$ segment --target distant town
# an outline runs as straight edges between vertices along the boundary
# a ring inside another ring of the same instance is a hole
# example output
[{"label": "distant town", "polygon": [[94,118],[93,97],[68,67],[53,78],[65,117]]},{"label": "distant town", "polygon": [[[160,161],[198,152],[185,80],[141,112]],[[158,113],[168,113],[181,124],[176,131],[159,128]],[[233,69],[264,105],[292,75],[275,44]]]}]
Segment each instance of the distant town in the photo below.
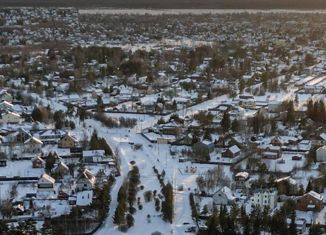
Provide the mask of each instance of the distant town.
[{"label": "distant town", "polygon": [[133,14],[132,10],[117,14],[112,10],[97,11],[73,8],[6,8],[0,10],[0,235],[48,235],[52,234],[141,235],[193,234],[204,235],[324,235],[326,231],[326,12],[244,11],[193,14],[167,11],[159,14],[141,13]]}]

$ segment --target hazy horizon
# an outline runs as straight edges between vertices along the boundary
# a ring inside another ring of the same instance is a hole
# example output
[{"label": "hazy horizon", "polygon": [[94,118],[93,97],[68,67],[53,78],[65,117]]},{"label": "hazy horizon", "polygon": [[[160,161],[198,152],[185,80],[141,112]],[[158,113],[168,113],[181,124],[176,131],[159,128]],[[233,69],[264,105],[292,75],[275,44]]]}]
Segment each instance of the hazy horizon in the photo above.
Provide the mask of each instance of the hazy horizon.
[{"label": "hazy horizon", "polygon": [[326,9],[326,0],[272,0],[274,1],[266,0],[168,0],[164,1],[158,0],[46,0],[0,0],[0,6],[3,7],[11,6],[16,7],[47,7],[51,6],[56,7],[66,7],[89,8],[99,7],[118,8],[138,8],[161,9],[190,9],[194,8],[198,9],[317,9]]}]

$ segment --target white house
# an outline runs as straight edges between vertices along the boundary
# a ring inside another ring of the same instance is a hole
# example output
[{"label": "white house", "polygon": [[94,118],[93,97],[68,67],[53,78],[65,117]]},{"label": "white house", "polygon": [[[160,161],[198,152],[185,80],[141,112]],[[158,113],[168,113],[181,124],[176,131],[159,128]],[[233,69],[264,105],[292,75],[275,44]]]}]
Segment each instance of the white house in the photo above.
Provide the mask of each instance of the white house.
[{"label": "white house", "polygon": [[326,145],[324,146],[323,146],[317,149],[316,152],[316,160],[319,162],[325,162],[326,160]]},{"label": "white house", "polygon": [[24,152],[29,153],[40,153],[41,151],[41,150],[43,143],[42,141],[35,137],[32,137],[30,138],[24,142]]},{"label": "white house", "polygon": [[103,161],[103,159],[105,155],[105,151],[103,150],[89,150],[87,151],[83,151],[82,153],[84,162],[90,163],[94,163]]},{"label": "white house", "polygon": [[267,206],[271,209],[273,209],[276,207],[278,198],[277,191],[276,189],[259,189],[254,192],[252,198],[251,196],[251,201],[252,205],[260,207],[264,207]]},{"label": "white house", "polygon": [[76,187],[77,191],[79,191],[92,190],[94,187],[96,182],[96,178],[89,170],[85,169],[78,177],[77,181],[76,182]]},{"label": "white house", "polygon": [[48,129],[50,130],[46,130],[39,133],[39,137],[42,142],[46,144],[49,143],[49,144],[53,143],[54,144],[58,142],[66,133],[66,132],[62,130]]},{"label": "white house", "polygon": [[43,173],[45,174],[42,174],[38,181],[38,190],[41,191],[53,191],[54,189],[55,179],[48,175],[49,174]]},{"label": "white house", "polygon": [[6,101],[10,103],[12,103],[13,99],[12,95],[10,94],[5,90],[1,90],[0,93],[0,101]]},{"label": "white house", "polygon": [[12,123],[17,124],[15,123],[20,123],[21,121],[22,120],[20,115],[16,113],[7,111],[0,113],[0,125],[1,123],[3,124]]},{"label": "white house", "polygon": [[14,111],[14,105],[6,101],[2,101],[0,104],[0,110],[10,111]]},{"label": "white house", "polygon": [[222,187],[213,194],[213,204],[216,205],[228,205],[232,204],[235,200],[235,197],[232,192],[231,189],[225,186],[223,187]]}]

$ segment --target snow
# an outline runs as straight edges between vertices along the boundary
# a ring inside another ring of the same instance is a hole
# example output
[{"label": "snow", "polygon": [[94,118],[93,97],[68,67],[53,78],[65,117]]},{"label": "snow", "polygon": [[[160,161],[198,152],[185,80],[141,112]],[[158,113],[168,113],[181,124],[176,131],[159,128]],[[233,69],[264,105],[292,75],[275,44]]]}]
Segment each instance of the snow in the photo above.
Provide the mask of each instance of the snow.
[{"label": "snow", "polygon": [[[281,157],[281,158],[275,160],[267,159],[263,159],[263,162],[266,163],[267,166],[270,171],[275,171],[275,172],[279,171],[284,172],[292,172],[294,169],[299,168],[304,166],[305,159],[304,156],[301,155],[296,153],[295,154],[287,153],[283,153]],[[292,156],[295,156],[293,155],[300,156],[301,156],[301,160],[292,160]],[[284,163],[280,162],[284,159]]]},{"label": "snow", "polygon": [[91,204],[92,202],[93,195],[93,191],[91,190],[86,191],[78,192],[77,195],[76,205],[81,206],[87,206]]},{"label": "snow", "polygon": [[12,177],[16,176],[25,177],[40,177],[44,170],[42,169],[38,169],[32,168],[32,162],[29,160],[20,160],[18,161],[7,161],[7,166],[5,167],[1,167],[0,170],[0,176]]}]

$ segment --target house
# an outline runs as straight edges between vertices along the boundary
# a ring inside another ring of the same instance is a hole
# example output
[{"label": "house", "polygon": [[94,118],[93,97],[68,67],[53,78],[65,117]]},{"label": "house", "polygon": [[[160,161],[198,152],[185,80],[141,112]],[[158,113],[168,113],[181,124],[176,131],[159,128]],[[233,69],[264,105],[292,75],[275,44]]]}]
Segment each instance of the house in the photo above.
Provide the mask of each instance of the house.
[{"label": "house", "polygon": [[235,178],[235,185],[236,189],[245,189],[249,187],[248,181],[249,179],[249,173],[244,171],[236,173]]},{"label": "house", "polygon": [[296,206],[297,208],[297,210],[304,211],[320,211],[323,207],[323,196],[320,194],[314,191],[311,191],[307,193],[299,197],[298,197]]},{"label": "house", "polygon": [[273,210],[276,206],[278,197],[277,192],[277,190],[273,188],[271,189],[259,189],[255,190],[251,198],[251,201],[252,205],[257,206],[262,208],[267,206],[268,207]]},{"label": "house", "polygon": [[5,101],[11,103],[12,103],[13,99],[12,95],[5,90],[1,90],[3,91],[0,91],[0,101]]},{"label": "house", "polygon": [[319,162],[325,162],[326,160],[326,145],[324,146],[323,146],[317,149],[316,152],[316,160]]},{"label": "house", "polygon": [[33,137],[29,138],[26,142],[25,140],[24,146],[25,144],[24,148],[24,152],[29,153],[40,153],[43,145],[43,142],[37,138],[36,137]]},{"label": "house", "polygon": [[190,135],[186,135],[178,139],[172,143],[170,144],[175,145],[183,145],[190,146],[192,145],[192,141],[193,141],[191,136]]},{"label": "house", "polygon": [[23,128],[19,128],[15,134],[14,135],[14,142],[19,143],[23,143],[25,142],[32,137],[31,134],[24,129]]},{"label": "house", "polygon": [[[297,232],[297,234],[305,234],[306,228],[306,219],[302,218],[296,218],[295,221],[296,228]],[[291,222],[292,222],[290,218],[287,218],[287,225],[290,226]]]},{"label": "house", "polygon": [[87,151],[83,151],[82,154],[84,162],[89,163],[94,163],[103,161],[103,159],[105,156],[105,151],[103,150],[89,150]]},{"label": "house", "polygon": [[241,151],[237,145],[233,145],[232,147],[228,148],[223,152],[222,151],[222,156],[225,157],[230,158],[234,158],[240,156],[240,153]]},{"label": "house", "polygon": [[225,186],[223,187],[222,187],[214,193],[212,199],[213,197],[213,204],[216,205],[230,205],[235,201],[235,197],[232,192],[231,189]]},{"label": "house", "polygon": [[70,133],[66,133],[58,142],[58,147],[61,148],[73,148],[77,146],[79,142],[77,139],[78,138],[73,137]]},{"label": "house", "polygon": [[276,183],[277,190],[279,193],[280,194],[290,195],[294,195],[297,193],[298,189],[298,185],[297,181],[289,176],[285,177],[283,177],[275,180],[274,182]]},{"label": "house", "polygon": [[240,95],[239,98],[239,103],[240,107],[245,108],[255,108],[256,106],[256,102],[254,96],[250,95]]},{"label": "house", "polygon": [[54,173],[57,174],[62,177],[68,174],[69,174],[69,168],[66,164],[61,161],[60,161],[58,165],[57,163],[57,165],[53,170]]},{"label": "house", "polygon": [[45,174],[42,174],[38,181],[38,190],[41,191],[47,191],[54,190],[55,179],[48,175],[49,174],[43,173]]},{"label": "house", "polygon": [[84,171],[80,173],[77,179],[76,184],[76,190],[79,191],[92,190],[94,187],[96,182],[96,178],[89,170],[85,169]]},{"label": "house", "polygon": [[45,162],[40,156],[36,156],[36,157],[32,159],[32,168],[44,168],[45,166]]},{"label": "house", "polygon": [[39,139],[45,144],[56,144],[66,133],[67,132],[60,130],[53,129],[49,130],[45,130],[40,132],[39,135]]},{"label": "house", "polygon": [[272,145],[262,145],[257,147],[257,151],[263,158],[270,159],[277,159],[281,157],[282,151],[281,147],[277,145],[276,146]]},{"label": "house", "polygon": [[158,129],[159,133],[167,135],[174,135],[178,136],[180,134],[181,130],[180,126],[174,122],[168,122],[170,123],[160,124],[158,127]]},{"label": "house", "polygon": [[14,105],[6,101],[2,101],[0,104],[0,110],[10,111],[14,111]]},{"label": "house", "polygon": [[21,122],[21,120],[22,120],[20,115],[14,112],[4,111],[2,112],[0,112],[0,124],[16,124]]},{"label": "house", "polygon": [[282,146],[282,142],[280,138],[276,136],[277,137],[273,137],[271,140],[270,144],[274,146]]}]

